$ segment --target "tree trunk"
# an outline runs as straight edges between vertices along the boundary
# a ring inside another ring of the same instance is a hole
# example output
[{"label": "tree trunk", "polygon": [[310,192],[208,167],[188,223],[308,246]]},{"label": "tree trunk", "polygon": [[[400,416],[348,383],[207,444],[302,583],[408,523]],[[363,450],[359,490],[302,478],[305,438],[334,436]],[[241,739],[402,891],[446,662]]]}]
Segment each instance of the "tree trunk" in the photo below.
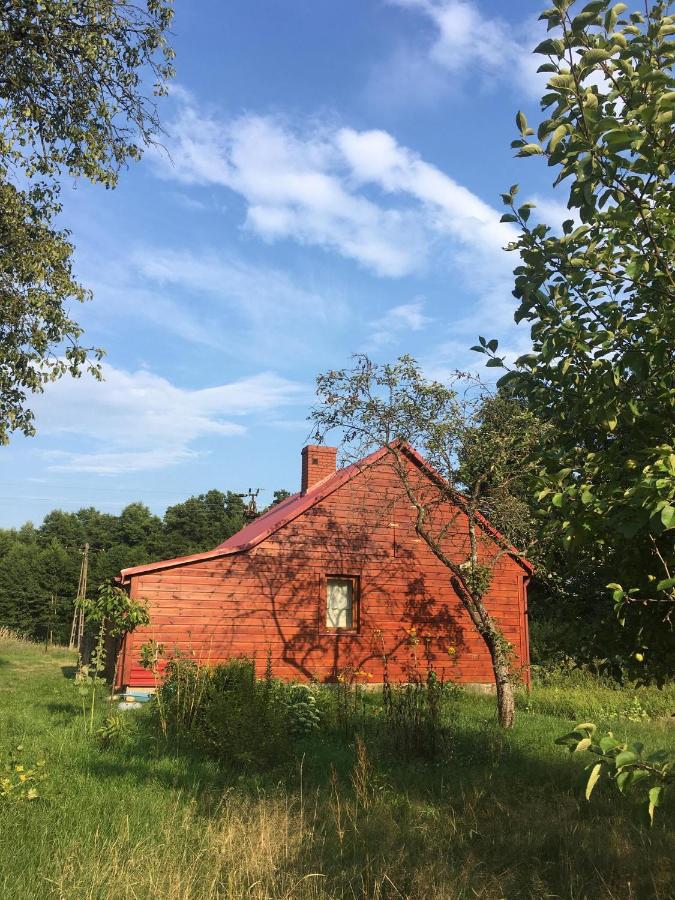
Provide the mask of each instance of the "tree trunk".
[{"label": "tree trunk", "polygon": [[508,657],[502,644],[503,638],[494,630],[489,634],[482,635],[490,651],[495,680],[499,723],[502,728],[510,728],[514,725],[515,713],[514,693]]},{"label": "tree trunk", "polygon": [[515,718],[515,702],[507,643],[486,608],[481,597],[470,594],[460,579],[455,576],[452,580],[453,585],[490,653],[495,682],[499,724],[503,728],[512,728]]}]

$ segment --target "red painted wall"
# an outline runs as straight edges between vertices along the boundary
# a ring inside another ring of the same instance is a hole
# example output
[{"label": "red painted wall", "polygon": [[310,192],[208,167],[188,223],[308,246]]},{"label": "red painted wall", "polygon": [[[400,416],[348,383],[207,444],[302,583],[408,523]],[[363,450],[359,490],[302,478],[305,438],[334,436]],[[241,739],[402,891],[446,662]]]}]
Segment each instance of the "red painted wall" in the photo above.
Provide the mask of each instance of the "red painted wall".
[{"label": "red painted wall", "polygon": [[[438,675],[461,682],[488,683],[493,681],[489,655],[451,587],[448,571],[416,535],[414,511],[387,461],[365,470],[250,551],[131,576],[131,596],[148,600],[152,624],[127,637],[120,669],[122,686],[150,686],[154,677],[139,666],[139,646],[152,638],[163,644],[169,653],[177,649],[211,665],[238,656],[255,657],[258,670],[263,672],[269,651],[274,675],[290,679],[332,680],[349,667],[364,672],[359,681],[382,682],[386,656],[389,678],[406,681],[415,670],[423,674],[431,665]],[[480,551],[488,563],[498,558],[486,604],[513,645],[517,667],[528,665],[525,580],[527,574],[521,565],[486,538]],[[354,633],[328,633],[325,628],[326,575],[347,575],[359,578],[358,630]],[[443,547],[459,561],[469,554],[466,520],[456,509],[446,506],[435,511],[435,520],[450,523]]]}]

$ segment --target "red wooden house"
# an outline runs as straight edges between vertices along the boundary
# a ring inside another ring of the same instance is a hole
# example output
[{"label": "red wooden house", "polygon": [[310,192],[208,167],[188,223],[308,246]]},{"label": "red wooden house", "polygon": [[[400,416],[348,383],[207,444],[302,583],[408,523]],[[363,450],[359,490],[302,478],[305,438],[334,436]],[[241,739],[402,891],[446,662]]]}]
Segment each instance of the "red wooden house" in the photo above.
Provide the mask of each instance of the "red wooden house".
[{"label": "red wooden house", "polygon": [[[274,675],[288,679],[334,681],[341,673],[378,683],[386,676],[401,682],[432,667],[439,676],[465,683],[491,684],[493,680],[489,654],[451,587],[449,573],[415,532],[415,510],[407,499],[385,448],[356,464],[336,472],[336,449],[311,445],[302,451],[302,490],[277,505],[211,551],[124,569],[120,577],[134,598],[147,600],[152,623],[125,637],[121,650],[117,687],[149,687],[154,677],[140,666],[140,645],[155,639],[170,653],[177,649],[211,665],[241,655],[254,658],[260,672],[270,656]],[[486,604],[515,650],[516,663],[526,674],[529,661],[526,601],[526,586],[532,567],[514,551],[505,552],[502,538],[485,521],[483,541],[500,550]],[[458,560],[467,558],[467,532],[465,515],[448,503],[447,515],[455,524],[448,536],[448,550]],[[434,473],[412,448],[402,445],[406,463],[419,479],[434,479]]]}]

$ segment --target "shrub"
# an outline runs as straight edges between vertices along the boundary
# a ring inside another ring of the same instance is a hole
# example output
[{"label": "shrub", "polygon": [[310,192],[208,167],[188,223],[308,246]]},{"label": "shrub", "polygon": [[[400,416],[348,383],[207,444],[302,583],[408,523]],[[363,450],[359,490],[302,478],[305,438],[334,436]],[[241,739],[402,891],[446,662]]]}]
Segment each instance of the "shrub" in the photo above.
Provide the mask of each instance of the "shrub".
[{"label": "shrub", "polygon": [[383,697],[385,716],[384,720],[388,741],[397,753],[406,758],[420,757],[434,760],[447,746],[449,738],[449,730],[443,721],[443,697],[451,689],[436,677],[434,672],[430,670],[426,679],[400,685],[385,684]]},{"label": "shrub", "polygon": [[212,668],[200,665],[192,659],[176,656],[167,663],[164,680],[157,692],[156,707],[165,737],[180,743],[188,743],[200,750],[225,762],[269,768],[282,763],[290,753],[290,736],[308,726],[312,718],[310,701],[298,694],[289,702],[289,689],[269,675],[263,679],[256,678],[254,664],[248,659],[235,659]]},{"label": "shrub", "polygon": [[295,684],[288,687],[286,698],[290,733],[296,736],[302,737],[318,731],[322,723],[322,716],[314,693],[306,684]]}]

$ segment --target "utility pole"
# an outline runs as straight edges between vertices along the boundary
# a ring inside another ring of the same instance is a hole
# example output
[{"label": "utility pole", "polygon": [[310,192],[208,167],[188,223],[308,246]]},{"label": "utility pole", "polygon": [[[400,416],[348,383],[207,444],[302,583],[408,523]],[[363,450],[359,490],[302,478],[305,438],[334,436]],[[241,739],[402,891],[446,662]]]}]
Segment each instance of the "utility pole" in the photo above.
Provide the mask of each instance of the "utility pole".
[{"label": "utility pole", "polygon": [[254,491],[251,487],[248,492],[242,493],[238,493],[237,496],[249,502],[244,504],[244,519],[249,522],[253,521],[258,515],[257,504],[257,500],[260,490],[259,488]]},{"label": "utility pole", "polygon": [[88,566],[89,544],[85,542],[82,553],[82,560],[76,601],[70,636],[69,649],[81,649],[83,635],[84,633],[84,611],[81,604],[77,601],[82,601],[86,597],[88,570]]}]

